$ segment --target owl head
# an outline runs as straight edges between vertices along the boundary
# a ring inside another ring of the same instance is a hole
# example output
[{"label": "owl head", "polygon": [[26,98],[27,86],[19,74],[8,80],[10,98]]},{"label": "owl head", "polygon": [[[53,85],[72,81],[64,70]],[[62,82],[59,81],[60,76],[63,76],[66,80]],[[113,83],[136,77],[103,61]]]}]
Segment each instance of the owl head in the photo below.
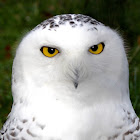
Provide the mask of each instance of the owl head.
[{"label": "owl head", "polygon": [[128,64],[123,41],[119,34],[115,31],[94,19],[88,16],[83,15],[79,14],[67,14],[65,15],[61,15],[55,16],[49,19],[44,21],[38,25],[25,36],[22,40],[17,49],[16,54],[13,65],[12,82],[12,86],[14,101],[22,97],[24,101],[24,99],[31,96],[37,96],[38,98],[48,96],[48,94],[55,94],[58,98],[65,97],[77,98],[77,100],[87,99],[88,100],[101,98],[111,98],[111,100],[121,100],[123,96],[128,96]]}]

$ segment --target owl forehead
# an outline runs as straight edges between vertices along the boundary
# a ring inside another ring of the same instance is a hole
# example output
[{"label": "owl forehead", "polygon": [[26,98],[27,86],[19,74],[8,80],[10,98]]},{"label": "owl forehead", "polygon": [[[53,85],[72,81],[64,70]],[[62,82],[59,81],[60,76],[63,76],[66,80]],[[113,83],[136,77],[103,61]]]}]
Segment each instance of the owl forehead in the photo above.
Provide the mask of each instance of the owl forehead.
[{"label": "owl forehead", "polygon": [[79,14],[63,14],[65,15],[61,15],[55,16],[49,19],[44,21],[35,27],[33,30],[37,30],[39,28],[43,29],[54,30],[56,31],[57,29],[63,27],[61,26],[65,26],[69,24],[69,26],[71,26],[73,28],[80,27],[89,26],[88,30],[97,30],[96,25],[102,25],[100,24],[104,25],[103,24],[92,18],[91,17]]}]

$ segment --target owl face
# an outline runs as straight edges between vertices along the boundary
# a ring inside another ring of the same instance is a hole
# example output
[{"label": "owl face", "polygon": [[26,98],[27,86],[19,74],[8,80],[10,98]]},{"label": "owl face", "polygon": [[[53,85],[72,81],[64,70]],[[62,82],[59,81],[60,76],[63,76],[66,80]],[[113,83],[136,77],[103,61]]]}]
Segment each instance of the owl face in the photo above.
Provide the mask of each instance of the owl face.
[{"label": "owl face", "polygon": [[87,89],[92,94],[93,90],[102,88],[107,89],[112,89],[117,85],[127,84],[128,76],[127,60],[122,40],[120,36],[114,31],[108,27],[105,26],[101,23],[89,17],[82,15],[61,15],[52,18],[41,23],[25,36],[18,47],[16,55],[13,66],[13,90],[15,83],[21,85],[26,82],[27,85],[32,85],[35,87],[49,87],[61,87],[61,89],[66,88],[72,92],[76,92]]}]

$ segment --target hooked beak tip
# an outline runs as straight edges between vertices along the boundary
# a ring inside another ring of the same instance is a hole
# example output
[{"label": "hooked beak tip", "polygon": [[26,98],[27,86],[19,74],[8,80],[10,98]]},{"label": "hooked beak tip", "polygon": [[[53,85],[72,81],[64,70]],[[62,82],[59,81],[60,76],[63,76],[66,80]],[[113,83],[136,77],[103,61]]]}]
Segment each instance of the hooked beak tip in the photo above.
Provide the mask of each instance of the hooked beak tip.
[{"label": "hooked beak tip", "polygon": [[76,90],[78,86],[78,83],[76,82],[74,82],[74,86]]}]

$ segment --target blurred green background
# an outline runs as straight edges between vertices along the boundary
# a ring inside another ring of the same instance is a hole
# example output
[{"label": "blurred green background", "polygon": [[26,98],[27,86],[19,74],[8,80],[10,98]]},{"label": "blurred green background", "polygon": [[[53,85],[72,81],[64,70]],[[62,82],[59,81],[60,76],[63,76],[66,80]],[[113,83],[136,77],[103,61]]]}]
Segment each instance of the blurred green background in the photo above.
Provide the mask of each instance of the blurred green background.
[{"label": "blurred green background", "polygon": [[133,106],[138,116],[140,117],[140,0],[39,0],[34,1],[32,0],[25,1],[21,0],[19,1],[17,0],[0,0],[0,129],[6,118],[11,109],[12,102],[11,89],[11,73],[12,63],[14,56],[15,49],[18,43],[25,33],[30,30],[38,24],[44,20],[55,15],[67,13],[73,13],[77,14],[79,13],[84,14],[90,16],[107,25],[115,29],[119,30],[125,41],[127,46],[129,46],[128,55],[129,64],[130,70],[130,94]]}]

